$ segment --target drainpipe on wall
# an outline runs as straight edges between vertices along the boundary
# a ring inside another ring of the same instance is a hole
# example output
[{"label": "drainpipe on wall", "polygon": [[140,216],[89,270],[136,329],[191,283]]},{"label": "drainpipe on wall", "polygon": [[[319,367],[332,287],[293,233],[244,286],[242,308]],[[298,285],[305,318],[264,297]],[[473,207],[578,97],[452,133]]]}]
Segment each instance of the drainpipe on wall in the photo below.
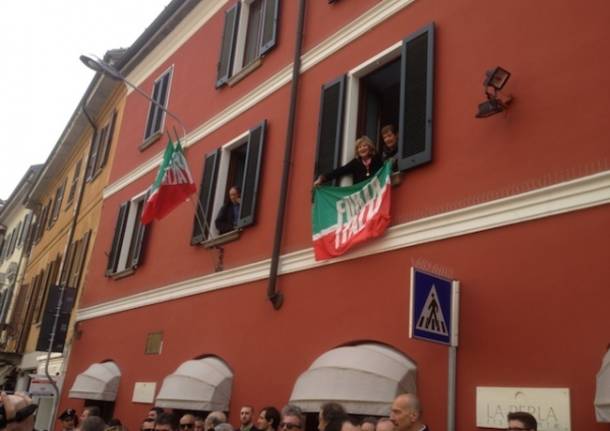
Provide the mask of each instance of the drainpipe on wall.
[{"label": "drainpipe on wall", "polygon": [[276,225],[272,255],[267,295],[273,306],[277,310],[283,305],[283,295],[277,289],[277,283],[280,253],[283,231],[288,190],[288,186],[294,137],[294,127],[296,115],[296,109],[298,86],[300,74],[302,46],[305,6],[306,0],[300,0],[297,21],[292,77],[289,113],[286,135],[285,150],[281,183],[280,196],[276,219]]}]

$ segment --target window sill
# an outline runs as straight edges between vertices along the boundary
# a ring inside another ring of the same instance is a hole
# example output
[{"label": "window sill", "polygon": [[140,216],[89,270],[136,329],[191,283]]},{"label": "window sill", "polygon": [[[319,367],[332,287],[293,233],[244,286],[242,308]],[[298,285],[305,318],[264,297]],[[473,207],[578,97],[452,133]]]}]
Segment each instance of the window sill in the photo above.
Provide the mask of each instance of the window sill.
[{"label": "window sill", "polygon": [[235,85],[244,78],[259,67],[262,63],[262,59],[263,58],[259,57],[230,78],[227,83],[228,86],[231,87]]},{"label": "window sill", "polygon": [[163,134],[163,131],[160,130],[149,137],[142,142],[138,147],[139,150],[142,151],[149,147],[159,140]]},{"label": "window sill", "polygon": [[133,268],[129,268],[113,273],[107,274],[107,276],[115,280],[117,280],[131,275],[135,273],[135,269]]},{"label": "window sill", "polygon": [[240,228],[226,233],[207,240],[201,242],[200,245],[207,249],[215,247],[239,239],[241,232]]},{"label": "window sill", "polygon": [[402,173],[400,172],[393,172],[390,177],[391,185],[393,187],[398,187],[402,182]]}]

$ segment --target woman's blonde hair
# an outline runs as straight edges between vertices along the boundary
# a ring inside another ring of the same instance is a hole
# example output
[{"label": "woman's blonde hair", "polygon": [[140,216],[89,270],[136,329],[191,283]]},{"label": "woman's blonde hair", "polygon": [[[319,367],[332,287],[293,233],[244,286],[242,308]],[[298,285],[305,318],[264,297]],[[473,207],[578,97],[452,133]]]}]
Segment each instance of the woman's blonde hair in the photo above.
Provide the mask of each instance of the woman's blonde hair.
[{"label": "woman's blonde hair", "polygon": [[355,141],[355,146],[356,152],[360,145],[367,145],[369,148],[371,156],[375,155],[377,151],[376,150],[375,146],[372,141],[368,136],[364,135],[363,135]]}]

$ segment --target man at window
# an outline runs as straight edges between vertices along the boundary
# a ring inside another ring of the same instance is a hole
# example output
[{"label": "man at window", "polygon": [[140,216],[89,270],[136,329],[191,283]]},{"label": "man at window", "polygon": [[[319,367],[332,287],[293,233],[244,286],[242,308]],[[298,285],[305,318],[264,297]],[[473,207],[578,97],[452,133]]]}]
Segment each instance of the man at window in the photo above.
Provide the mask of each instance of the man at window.
[{"label": "man at window", "polygon": [[229,190],[229,200],[220,210],[215,220],[215,225],[219,233],[222,234],[235,230],[237,221],[239,217],[241,194],[241,189],[237,186],[232,186]]}]

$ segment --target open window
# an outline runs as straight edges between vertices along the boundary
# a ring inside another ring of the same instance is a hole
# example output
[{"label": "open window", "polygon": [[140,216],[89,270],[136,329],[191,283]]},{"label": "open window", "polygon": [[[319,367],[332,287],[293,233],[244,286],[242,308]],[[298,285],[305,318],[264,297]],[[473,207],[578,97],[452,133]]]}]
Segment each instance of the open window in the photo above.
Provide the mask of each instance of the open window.
[{"label": "open window", "polygon": [[143,245],[147,230],[147,225],[142,224],[140,220],[144,205],[148,195],[144,194],[125,202],[120,206],[110,252],[108,256],[108,262],[106,271],[106,275],[116,277],[132,273],[139,265],[141,261],[143,253]]},{"label": "open window", "polygon": [[233,6],[225,11],[225,23],[222,37],[220,57],[218,65],[217,87],[224,85],[233,77],[252,66],[264,55],[275,46],[277,37],[277,25],[279,9],[279,0],[240,0]]},{"label": "open window", "polygon": [[348,72],[346,76],[331,81],[322,87],[318,141],[315,168],[316,176],[346,163],[354,157],[354,142],[359,136],[368,135],[381,151],[383,143],[380,130],[386,125],[392,124],[398,132],[398,169],[404,171],[431,161],[432,147],[432,119],[434,75],[434,24],[432,23]]},{"label": "open window", "polygon": [[[266,126],[266,120],[254,128],[238,137],[229,143],[205,156],[204,168],[197,210],[195,218],[191,244],[197,244],[214,238],[233,230],[239,230],[255,223],[256,205],[261,168]],[[240,191],[240,201],[233,214],[229,204],[229,192],[232,187],[238,187]],[[231,224],[232,228],[224,229],[215,221],[218,219]]]}]

